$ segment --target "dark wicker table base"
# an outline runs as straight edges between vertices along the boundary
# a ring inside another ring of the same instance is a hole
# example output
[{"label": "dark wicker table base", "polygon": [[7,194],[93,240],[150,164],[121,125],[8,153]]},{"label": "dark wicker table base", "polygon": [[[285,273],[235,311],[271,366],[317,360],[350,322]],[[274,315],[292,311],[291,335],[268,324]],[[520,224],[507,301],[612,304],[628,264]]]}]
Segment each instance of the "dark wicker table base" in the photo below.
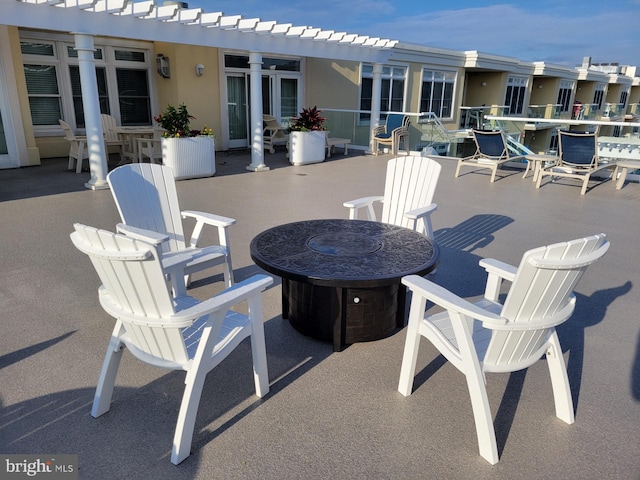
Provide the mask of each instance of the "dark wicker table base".
[{"label": "dark wicker table base", "polygon": [[303,282],[283,280],[283,318],[288,318],[292,326],[303,334],[322,340],[333,342],[334,351],[340,351],[348,344],[385,338],[404,326],[405,288],[397,284],[378,287],[362,288],[344,288],[319,286]]}]

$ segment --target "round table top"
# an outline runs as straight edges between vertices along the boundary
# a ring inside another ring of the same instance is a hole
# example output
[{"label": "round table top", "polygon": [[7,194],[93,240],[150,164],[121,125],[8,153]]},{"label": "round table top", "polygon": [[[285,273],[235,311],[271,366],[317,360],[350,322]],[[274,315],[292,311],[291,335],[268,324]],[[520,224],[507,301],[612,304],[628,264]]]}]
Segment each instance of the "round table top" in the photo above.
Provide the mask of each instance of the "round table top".
[{"label": "round table top", "polygon": [[439,256],[438,248],[425,236],[407,228],[377,222],[358,220],[327,219],[295,222],[274,227],[262,232],[253,239],[250,246],[251,257],[257,265],[269,272],[290,280],[303,281],[322,286],[343,287],[364,287],[381,286],[396,283],[404,276],[412,274],[425,275],[437,267]]}]

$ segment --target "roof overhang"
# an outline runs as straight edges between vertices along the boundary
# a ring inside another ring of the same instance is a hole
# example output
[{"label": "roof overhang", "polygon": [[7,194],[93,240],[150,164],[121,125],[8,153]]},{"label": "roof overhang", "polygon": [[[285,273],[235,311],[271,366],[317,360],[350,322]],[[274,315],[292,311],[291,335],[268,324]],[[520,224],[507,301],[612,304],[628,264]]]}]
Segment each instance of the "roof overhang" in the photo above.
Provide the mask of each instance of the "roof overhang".
[{"label": "roof overhang", "polygon": [[477,51],[465,51],[465,68],[469,70],[496,71],[507,72],[525,75],[532,75],[534,71],[534,64],[529,62],[524,62],[514,58],[488,54]]},{"label": "roof overhang", "polygon": [[555,77],[570,80],[577,80],[579,76],[579,71],[575,68],[551,64],[544,62],[533,62],[534,70],[533,74],[535,75],[549,77]]},{"label": "roof overhang", "polygon": [[396,41],[387,39],[374,38],[304,26],[300,27],[257,19],[246,19],[239,15],[225,15],[221,12],[208,13],[199,9],[181,9],[176,5],[158,6],[151,0],[136,2],[125,0],[0,0],[1,17],[0,23],[20,27],[149,41],[155,41],[260,52],[342,60],[377,62],[386,62]]}]

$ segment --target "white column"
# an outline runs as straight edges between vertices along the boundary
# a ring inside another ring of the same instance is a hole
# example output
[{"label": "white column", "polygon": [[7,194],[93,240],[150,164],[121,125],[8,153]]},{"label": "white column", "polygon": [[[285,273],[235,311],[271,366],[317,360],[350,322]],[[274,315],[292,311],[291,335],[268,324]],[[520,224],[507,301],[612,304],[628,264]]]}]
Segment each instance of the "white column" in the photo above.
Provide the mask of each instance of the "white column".
[{"label": "white column", "polygon": [[250,171],[264,171],[270,169],[264,162],[263,130],[262,91],[262,57],[261,53],[255,52],[250,52],[249,56],[250,74],[250,99],[251,111],[250,126],[251,154],[251,164],[245,168]]},{"label": "white column", "polygon": [[[370,125],[372,129],[380,125],[380,110],[381,96],[382,74],[383,66],[379,63],[374,63],[372,72],[373,76],[372,87],[372,99]],[[370,137],[370,150],[372,150],[372,137]]]},{"label": "white column", "polygon": [[109,188],[106,179],[106,175],[108,170],[107,163],[106,150],[100,116],[100,111],[97,81],[94,59],[94,47],[93,36],[88,34],[74,33],[75,41],[75,47],[78,52],[80,80],[87,140],[91,178],[85,186],[90,189],[96,190]]}]

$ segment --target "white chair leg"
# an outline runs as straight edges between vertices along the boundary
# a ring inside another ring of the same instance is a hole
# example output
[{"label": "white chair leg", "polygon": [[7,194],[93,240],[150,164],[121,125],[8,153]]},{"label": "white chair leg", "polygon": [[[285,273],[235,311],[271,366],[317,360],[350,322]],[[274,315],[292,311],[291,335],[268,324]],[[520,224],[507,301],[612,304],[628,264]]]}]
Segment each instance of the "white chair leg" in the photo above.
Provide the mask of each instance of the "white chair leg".
[{"label": "white chair leg", "polygon": [[420,340],[420,323],[422,322],[426,308],[426,299],[414,292],[412,296],[410,311],[406,335],[406,339],[399,381],[398,390],[403,396],[409,396],[412,392]]},{"label": "white chair leg", "polygon": [[171,462],[176,465],[180,463],[187,458],[190,454],[197,412],[207,372],[201,370],[199,375],[194,373],[194,369],[187,373],[185,381],[185,389],[178,416],[171,455]]},{"label": "white chair leg", "polygon": [[118,337],[122,325],[118,322],[115,327],[107,350],[97,385],[93,403],[91,415],[94,417],[98,417],[107,412],[110,408],[111,401],[116,377],[122,355],[123,347]]},{"label": "white chair leg", "polygon": [[234,284],[234,278],[233,271],[231,263],[231,257],[230,253],[227,253],[226,262],[225,260],[224,267],[224,277],[227,288],[232,287]]},{"label": "white chair leg", "polygon": [[264,331],[262,307],[262,301],[260,296],[254,296],[248,300],[249,315],[252,326],[251,343],[255,389],[257,396],[261,398],[269,392],[269,382]]},{"label": "white chair leg", "polygon": [[479,449],[480,455],[493,465],[499,461],[494,426],[482,373],[470,371],[471,372],[465,372],[473,411]]},{"label": "white chair leg", "polygon": [[574,411],[571,392],[566,369],[562,352],[556,332],[554,332],[549,341],[551,345],[546,354],[546,357],[551,379],[556,412],[556,416],[568,424],[573,424],[575,420]]}]

